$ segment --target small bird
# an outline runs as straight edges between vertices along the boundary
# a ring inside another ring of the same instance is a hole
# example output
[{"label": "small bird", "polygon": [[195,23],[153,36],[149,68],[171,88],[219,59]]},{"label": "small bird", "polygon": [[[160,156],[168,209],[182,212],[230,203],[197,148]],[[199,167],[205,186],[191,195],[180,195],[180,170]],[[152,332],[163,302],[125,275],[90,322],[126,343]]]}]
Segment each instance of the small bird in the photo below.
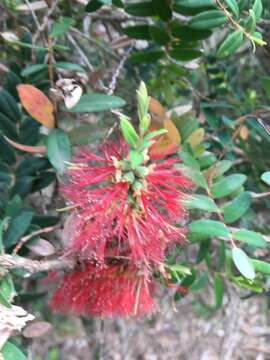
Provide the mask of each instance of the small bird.
[{"label": "small bird", "polygon": [[78,103],[83,93],[83,90],[81,85],[79,81],[78,81],[74,79],[65,78],[57,80],[54,87],[50,89],[50,94],[54,97],[56,101],[63,100],[67,109],[71,109],[72,108]]}]

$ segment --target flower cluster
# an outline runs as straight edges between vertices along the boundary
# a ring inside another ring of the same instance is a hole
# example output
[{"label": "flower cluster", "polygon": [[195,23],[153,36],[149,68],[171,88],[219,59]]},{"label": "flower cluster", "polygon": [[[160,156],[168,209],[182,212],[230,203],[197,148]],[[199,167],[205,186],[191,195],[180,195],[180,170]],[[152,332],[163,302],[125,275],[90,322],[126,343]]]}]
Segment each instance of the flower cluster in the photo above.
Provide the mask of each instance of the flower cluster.
[{"label": "flower cluster", "polygon": [[54,295],[52,302],[52,307],[63,312],[72,311],[76,313],[102,317],[119,315],[123,316],[149,314],[156,309],[152,296],[154,289],[154,281],[153,274],[158,271],[164,274],[164,258],[169,248],[178,243],[182,244],[185,240],[183,230],[178,224],[185,216],[185,210],[181,204],[184,196],[183,190],[191,186],[176,166],[178,159],[172,155],[164,160],[161,155],[151,155],[149,148],[153,143],[152,139],[161,132],[154,132],[134,141],[136,132],[126,118],[122,118],[121,128],[126,141],[120,140],[116,143],[108,143],[100,149],[99,156],[85,149],[81,150],[67,172],[68,182],[62,189],[64,195],[73,209],[65,228],[65,236],[69,239],[65,251],[66,255],[78,258],[82,267],[70,274],[65,275],[60,286]]}]

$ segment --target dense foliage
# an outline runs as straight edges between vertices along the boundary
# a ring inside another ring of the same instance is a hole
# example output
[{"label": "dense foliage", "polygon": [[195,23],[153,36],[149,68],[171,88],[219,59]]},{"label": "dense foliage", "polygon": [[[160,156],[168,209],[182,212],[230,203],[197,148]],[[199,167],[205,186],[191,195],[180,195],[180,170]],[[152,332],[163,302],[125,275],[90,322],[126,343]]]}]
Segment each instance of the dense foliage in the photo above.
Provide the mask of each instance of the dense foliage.
[{"label": "dense foliage", "polygon": [[[270,129],[268,124],[270,92],[270,77],[268,64],[270,9],[268,0],[154,0],[142,1],[102,0],[49,0],[43,1],[1,0],[0,49],[0,270],[0,345],[4,359],[24,360],[27,349],[25,338],[45,333],[51,324],[62,318],[51,310],[90,316],[136,316],[151,313],[159,309],[152,297],[156,293],[169,292],[174,306],[190,293],[196,294],[194,308],[201,314],[214,315],[227,301],[227,289],[233,288],[244,298],[260,294],[268,296],[270,268],[269,235],[270,161],[269,157]],[[204,292],[209,294],[207,303],[199,295]]]}]

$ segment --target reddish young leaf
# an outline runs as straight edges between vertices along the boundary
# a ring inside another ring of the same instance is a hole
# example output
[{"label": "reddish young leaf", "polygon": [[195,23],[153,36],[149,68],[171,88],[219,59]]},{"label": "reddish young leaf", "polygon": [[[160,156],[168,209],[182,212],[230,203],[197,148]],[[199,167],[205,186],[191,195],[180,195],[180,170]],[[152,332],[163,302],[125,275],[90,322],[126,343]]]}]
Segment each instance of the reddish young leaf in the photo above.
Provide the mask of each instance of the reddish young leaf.
[{"label": "reddish young leaf", "polygon": [[32,117],[43,125],[49,128],[54,128],[55,122],[53,112],[53,105],[46,95],[45,95],[37,88],[31,85],[27,84],[21,84],[17,86],[17,90],[22,104],[25,109]]},{"label": "reddish young leaf", "polygon": [[27,152],[32,153],[44,154],[46,151],[46,147],[42,145],[38,146],[30,146],[21,144],[14,141],[10,139],[6,136],[4,136],[5,140],[11,145],[15,148],[20,150],[23,151]]}]

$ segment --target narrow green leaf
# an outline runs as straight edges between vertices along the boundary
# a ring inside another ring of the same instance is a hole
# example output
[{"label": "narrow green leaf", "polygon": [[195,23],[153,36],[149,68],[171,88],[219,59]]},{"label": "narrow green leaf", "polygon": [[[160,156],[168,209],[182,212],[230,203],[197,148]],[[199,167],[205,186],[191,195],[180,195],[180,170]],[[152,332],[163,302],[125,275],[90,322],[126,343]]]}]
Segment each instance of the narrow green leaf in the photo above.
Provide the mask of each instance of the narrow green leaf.
[{"label": "narrow green leaf", "polygon": [[222,160],[217,162],[208,169],[207,170],[205,173],[210,174],[212,179],[214,179],[222,175],[231,168],[232,164],[233,164],[232,161],[228,160]]},{"label": "narrow green leaf", "polygon": [[254,4],[253,5],[252,9],[254,12],[256,19],[256,23],[261,17],[263,9],[262,2],[261,0],[255,0]]},{"label": "narrow green leaf", "polygon": [[230,55],[236,51],[242,44],[244,39],[244,37],[243,33],[239,30],[232,33],[223,41],[219,48],[217,52],[217,55],[220,57],[224,57]]},{"label": "narrow green leaf", "polygon": [[256,271],[260,272],[267,275],[270,275],[270,264],[266,262],[260,260],[250,259]]},{"label": "narrow green leaf", "polygon": [[129,36],[130,38],[146,40],[151,40],[150,30],[149,29],[149,25],[133,25],[135,26],[130,26],[122,29],[124,33],[125,34]]},{"label": "narrow green leaf", "polygon": [[81,98],[77,105],[67,111],[73,113],[77,112],[81,113],[96,112],[108,110],[121,107],[125,105],[125,101],[119,97],[115,96],[108,95],[102,94],[91,93],[89,94],[84,94]]},{"label": "narrow green leaf", "polygon": [[213,5],[215,5],[215,0],[177,0],[177,4],[178,4],[184,7],[191,8],[199,8],[210,7]]},{"label": "narrow green leaf", "polygon": [[125,139],[128,144],[135,148],[137,145],[139,141],[139,137],[134,128],[130,122],[127,117],[121,114],[120,117],[120,125],[121,131]]},{"label": "narrow green leaf", "polygon": [[254,267],[252,262],[243,250],[239,248],[235,247],[232,250],[232,255],[233,261],[235,265],[241,274],[246,278],[252,280],[256,277]]},{"label": "narrow green leaf", "polygon": [[225,223],[231,223],[240,219],[250,207],[252,200],[251,196],[249,192],[243,192],[240,194],[229,203],[224,206],[223,210]]},{"label": "narrow green leaf", "polygon": [[27,209],[22,209],[19,214],[12,219],[6,232],[4,238],[4,244],[6,248],[9,248],[17,243],[17,242],[25,233],[28,229],[31,223],[33,217],[33,213],[31,210]]},{"label": "narrow green leaf", "polygon": [[214,236],[221,237],[229,237],[230,233],[226,226],[221,222],[213,220],[195,220],[189,224],[189,231],[192,233],[196,233],[202,235],[206,235],[212,237],[216,237]]},{"label": "narrow green leaf", "polygon": [[205,271],[200,278],[195,281],[190,287],[190,290],[193,291],[197,291],[201,289],[205,286],[208,281],[208,273],[209,272]]},{"label": "narrow green leaf", "polygon": [[179,154],[181,159],[182,159],[183,163],[188,166],[195,170],[200,170],[200,166],[198,162],[192,155],[185,151],[181,151]]},{"label": "narrow green leaf", "polygon": [[214,282],[215,300],[216,308],[218,308],[223,305],[222,304],[223,299],[224,289],[222,278],[219,274],[215,274]]},{"label": "narrow green leaf", "polygon": [[48,70],[48,65],[46,64],[32,64],[34,65],[29,65],[22,70],[21,72],[21,76],[26,77],[27,77],[34,74],[38,73],[44,70]]},{"label": "narrow green leaf", "polygon": [[54,67],[58,69],[58,68],[68,70],[75,71],[83,73],[87,72],[86,71],[83,67],[79,65],[74,63],[58,61],[54,63]]},{"label": "narrow green leaf", "polygon": [[69,139],[66,133],[61,129],[53,129],[50,133],[48,137],[47,144],[47,156],[49,160],[53,166],[59,174],[63,175],[65,171],[66,167],[66,162],[70,161],[71,155],[71,149]]},{"label": "narrow green leaf", "polygon": [[132,54],[129,59],[130,59],[131,63],[135,65],[143,63],[153,63],[162,58],[165,56],[165,52],[162,50],[144,50]]},{"label": "narrow green leaf", "polygon": [[188,208],[188,209],[192,210],[193,209],[198,209],[203,210],[207,212],[218,212],[219,210],[217,206],[213,200],[207,196],[205,195],[194,194],[187,200],[185,202]]},{"label": "narrow green leaf", "polygon": [[184,165],[180,166],[178,166],[188,178],[192,180],[196,185],[205,189],[208,189],[208,184],[205,178],[201,172],[197,170]]},{"label": "narrow green leaf", "polygon": [[144,137],[144,140],[149,140],[153,138],[167,133],[168,131],[165,129],[158,129],[160,130],[156,130],[149,133]]},{"label": "narrow green leaf", "polygon": [[231,194],[232,193],[237,190],[245,183],[247,179],[246,175],[242,174],[234,174],[228,176],[213,184],[212,188],[211,189],[211,194],[212,194],[214,198],[221,198]]},{"label": "narrow green leaf", "polygon": [[22,115],[20,110],[15,100],[11,94],[5,90],[4,89],[0,89],[0,113],[2,113],[7,117],[16,123],[20,121]]},{"label": "narrow green leaf", "polygon": [[265,241],[263,237],[260,233],[244,229],[242,229],[235,231],[232,235],[233,239],[243,242],[251,246],[264,248],[268,247],[268,245],[266,241]]},{"label": "narrow green leaf", "polygon": [[172,11],[170,6],[170,2],[162,0],[152,0],[153,6],[157,15],[163,20],[165,21],[169,21],[172,17]]},{"label": "narrow green leaf", "polygon": [[235,17],[235,18],[239,18],[239,7],[236,0],[225,0],[226,3],[231,11]]},{"label": "narrow green leaf", "polygon": [[187,40],[188,38],[188,42],[192,42],[205,39],[210,37],[212,35],[212,31],[210,30],[199,30],[193,29],[186,25],[180,25],[178,21],[173,21],[171,27],[172,25],[172,33],[173,37],[175,37],[183,41]]},{"label": "narrow green leaf", "polygon": [[73,18],[69,17],[61,17],[57,19],[57,20],[54,24],[52,29],[50,33],[50,37],[54,38],[65,35],[69,29],[69,28],[75,24],[75,20]]},{"label": "narrow green leaf", "polygon": [[150,17],[158,15],[157,14],[155,7],[154,9],[153,2],[151,1],[144,1],[140,2],[137,2],[129,4],[125,7],[125,11],[129,14],[135,16],[145,17],[150,16]]},{"label": "narrow green leaf", "polygon": [[152,40],[158,44],[163,46],[169,43],[171,39],[170,38],[170,37],[165,29],[159,26],[155,26],[153,25],[148,29],[150,29],[150,33]]},{"label": "narrow green leaf", "polygon": [[222,11],[216,10],[211,10],[207,11],[201,12],[193,17],[189,23],[189,26],[194,29],[200,29],[204,30],[205,29],[209,29],[222,25],[226,22],[226,17]]},{"label": "narrow green leaf", "polygon": [[15,125],[12,120],[2,113],[0,113],[0,132],[12,139],[16,141],[17,139],[18,141],[18,133]]},{"label": "narrow green leaf", "polygon": [[1,351],[2,356],[3,354],[3,359],[6,360],[27,360],[26,356],[24,354],[16,345],[9,341],[7,341],[4,345]]},{"label": "narrow green leaf", "polygon": [[203,55],[203,53],[201,50],[189,48],[185,48],[179,47],[181,48],[176,48],[170,51],[169,54],[173,59],[181,61],[189,61],[199,57]]},{"label": "narrow green leaf", "polygon": [[245,22],[245,24],[244,26],[246,31],[250,33],[253,33],[255,31],[256,27],[256,17],[254,11],[251,9],[249,9],[249,15]]}]

